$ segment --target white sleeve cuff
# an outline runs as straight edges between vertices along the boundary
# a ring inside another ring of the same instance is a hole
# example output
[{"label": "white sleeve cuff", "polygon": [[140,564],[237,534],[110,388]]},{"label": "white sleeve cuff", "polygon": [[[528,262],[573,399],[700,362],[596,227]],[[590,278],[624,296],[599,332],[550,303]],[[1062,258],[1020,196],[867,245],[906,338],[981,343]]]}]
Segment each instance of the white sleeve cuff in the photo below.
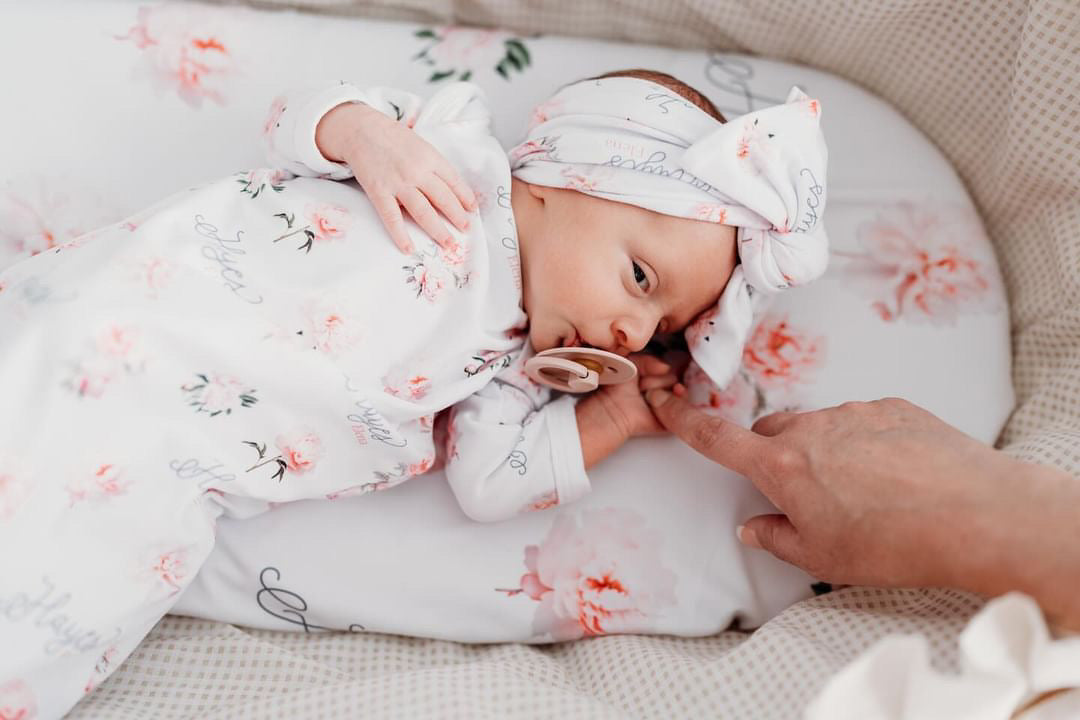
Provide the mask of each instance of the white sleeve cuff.
[{"label": "white sleeve cuff", "polygon": [[559,504],[571,503],[591,491],[591,485],[584,466],[584,460],[576,417],[576,398],[568,395],[549,403],[545,408],[547,424],[551,440],[551,452],[553,476]]},{"label": "white sleeve cuff", "polygon": [[325,89],[314,95],[300,110],[295,118],[293,143],[295,156],[299,161],[316,173],[340,177],[343,172],[345,177],[351,176],[351,172],[346,165],[330,161],[319,151],[315,141],[315,134],[318,123],[326,113],[338,105],[348,102],[366,102],[365,94],[358,88],[346,82]]}]

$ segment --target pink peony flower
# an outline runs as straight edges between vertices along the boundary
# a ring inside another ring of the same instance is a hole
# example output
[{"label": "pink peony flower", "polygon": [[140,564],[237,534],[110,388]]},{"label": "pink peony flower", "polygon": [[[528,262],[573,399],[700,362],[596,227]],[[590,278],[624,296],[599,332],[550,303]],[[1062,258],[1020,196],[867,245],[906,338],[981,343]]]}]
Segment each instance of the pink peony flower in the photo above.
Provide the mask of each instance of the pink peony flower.
[{"label": "pink peony flower", "polygon": [[966,209],[929,207],[902,202],[882,210],[876,219],[860,226],[856,234],[865,253],[835,253],[851,260],[843,267],[860,292],[871,299],[873,309],[888,323],[903,317],[914,322],[953,324],[960,313],[995,312],[1003,308],[1000,281],[982,229],[974,213]]},{"label": "pink peony flower", "polygon": [[718,416],[744,427],[749,427],[752,423],[758,404],[758,394],[756,389],[743,372],[738,372],[725,388],[719,388],[697,364],[692,362],[684,374],[683,383],[687,388],[687,395],[690,402],[708,414]]},{"label": "pink peony flower", "polygon": [[188,575],[187,566],[187,548],[179,548],[160,553],[154,557],[150,567],[151,573],[172,589],[174,594],[181,589],[181,585]]},{"label": "pink peony flower", "polygon": [[321,440],[313,431],[300,430],[278,436],[274,441],[290,471],[301,473],[311,470],[324,455],[324,450]]},{"label": "pink peony flower", "polygon": [[31,176],[13,180],[0,189],[0,269],[18,259],[64,246],[87,233],[116,221],[122,214],[102,199],[93,188],[60,182],[42,177]]},{"label": "pink peony flower", "polygon": [[199,412],[205,412],[213,416],[223,413],[228,414],[239,407],[249,407],[257,401],[254,395],[255,390],[236,378],[225,374],[209,373],[197,376],[198,381],[181,387],[182,391],[187,394],[189,404],[197,408]]},{"label": "pink peony flower", "polygon": [[23,680],[14,679],[0,685],[0,720],[35,720],[37,716],[37,709],[36,700],[31,689]]},{"label": "pink peony flower", "polygon": [[97,339],[97,348],[100,353],[120,359],[127,359],[136,355],[138,340],[138,333],[130,328],[118,326],[112,326],[100,333]]},{"label": "pink peony flower", "polygon": [[611,633],[641,632],[655,629],[656,614],[675,603],[674,586],[677,578],[663,564],[659,552],[663,540],[659,534],[648,529],[643,518],[632,511],[616,509],[582,511],[579,523],[574,513],[563,513],[556,518],[546,538],[540,545],[527,547],[525,553],[526,574],[522,578],[518,590],[540,603],[534,618],[533,631],[560,640]]},{"label": "pink peony flower", "polygon": [[305,212],[317,240],[328,241],[345,237],[348,229],[351,224],[351,217],[346,209],[337,205],[325,204],[307,206]]},{"label": "pink peony flower", "polygon": [[453,282],[449,272],[443,267],[428,262],[418,264],[413,267],[411,275],[407,278],[407,282],[416,284],[417,290],[417,295],[423,297],[430,302],[434,302],[445,288]]},{"label": "pink peony flower", "polygon": [[448,26],[434,29],[436,41],[427,51],[427,55],[434,63],[436,69],[441,70],[473,69],[496,65],[506,52],[504,42],[513,36],[504,31]]},{"label": "pink peony flower", "polygon": [[767,313],[755,327],[743,351],[742,366],[761,389],[788,387],[805,381],[806,374],[817,369],[822,363],[824,351],[824,338],[810,336],[800,332],[790,326],[786,317]]},{"label": "pink peony flower", "polygon": [[356,315],[330,298],[310,299],[302,309],[306,317],[305,332],[304,337],[316,350],[332,355],[337,355],[353,348],[360,340],[362,335]]},{"label": "pink peony flower", "polygon": [[134,274],[137,281],[144,285],[148,297],[156,298],[158,291],[166,288],[171,283],[175,270],[173,263],[163,258],[153,257],[140,262],[136,267]]},{"label": "pink peony flower", "polygon": [[420,462],[411,464],[408,467],[408,476],[412,477],[423,474],[432,469],[435,460],[434,456],[423,458]]},{"label": "pink peony flower", "polygon": [[694,206],[694,216],[697,220],[721,224],[725,223],[727,218],[727,208],[721,205],[706,203],[699,203]]},{"label": "pink peony flower", "polygon": [[101,501],[124,494],[127,490],[131,483],[131,479],[126,479],[120,468],[115,465],[107,463],[99,466],[91,473],[70,482],[66,488],[68,492],[71,505],[84,501]]},{"label": "pink peony flower", "polygon": [[225,14],[179,3],[138,7],[135,23],[124,36],[115,39],[130,41],[141,51],[145,62],[143,66],[159,89],[175,90],[182,100],[193,107],[200,107],[205,98],[223,105],[225,83],[235,72],[234,63],[228,48],[221,19]]},{"label": "pink peony flower", "polygon": [[563,168],[561,173],[564,178],[564,188],[583,192],[589,192],[595,190],[598,184],[596,180],[574,171],[571,167]]}]

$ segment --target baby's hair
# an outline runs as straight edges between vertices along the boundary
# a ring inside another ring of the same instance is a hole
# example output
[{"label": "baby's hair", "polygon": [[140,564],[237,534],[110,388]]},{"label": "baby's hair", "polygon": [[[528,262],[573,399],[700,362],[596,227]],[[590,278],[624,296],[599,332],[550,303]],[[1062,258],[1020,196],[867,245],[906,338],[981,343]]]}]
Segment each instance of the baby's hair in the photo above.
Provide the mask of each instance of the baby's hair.
[{"label": "baby's hair", "polygon": [[645,69],[629,69],[611,72],[587,79],[592,80],[617,77],[629,77],[649,81],[665,87],[698,107],[715,119],[722,123],[726,122],[726,118],[706,96],[691,86],[666,73]]}]

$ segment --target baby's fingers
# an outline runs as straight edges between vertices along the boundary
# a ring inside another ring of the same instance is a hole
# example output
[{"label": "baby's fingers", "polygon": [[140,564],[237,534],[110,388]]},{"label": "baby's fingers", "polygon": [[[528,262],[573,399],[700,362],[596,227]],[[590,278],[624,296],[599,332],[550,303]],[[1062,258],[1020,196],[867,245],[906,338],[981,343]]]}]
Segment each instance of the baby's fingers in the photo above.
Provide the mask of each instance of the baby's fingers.
[{"label": "baby's fingers", "polygon": [[470,212],[476,209],[476,201],[475,194],[449,162],[445,162],[436,169],[436,174],[442,179],[457,198],[461,205],[466,210]]},{"label": "baby's fingers", "polygon": [[445,246],[452,237],[449,230],[432,207],[427,197],[418,188],[408,188],[399,192],[398,199],[418,225],[436,242],[441,246]]},{"label": "baby's fingers", "polygon": [[672,388],[678,381],[678,376],[672,373],[661,375],[651,375],[642,377],[639,382],[639,387],[642,392],[647,392],[654,389],[661,388]]},{"label": "baby's fingers", "polygon": [[442,212],[462,232],[468,229],[469,223],[468,214],[448,185],[438,175],[431,175],[421,184],[419,188],[435,208]]},{"label": "baby's fingers", "polygon": [[414,248],[406,229],[403,216],[397,200],[393,195],[386,193],[370,193],[369,198],[395,245],[405,254],[411,254]]}]

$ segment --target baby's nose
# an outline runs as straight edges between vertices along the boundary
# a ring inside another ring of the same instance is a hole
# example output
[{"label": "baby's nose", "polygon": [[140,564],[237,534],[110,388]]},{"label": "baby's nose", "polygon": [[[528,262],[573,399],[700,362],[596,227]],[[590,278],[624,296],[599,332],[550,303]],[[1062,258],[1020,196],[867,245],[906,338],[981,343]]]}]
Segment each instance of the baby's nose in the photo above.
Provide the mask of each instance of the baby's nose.
[{"label": "baby's nose", "polygon": [[615,341],[620,347],[625,348],[630,352],[639,352],[644,349],[654,333],[657,323],[650,318],[638,317],[626,317],[617,320],[613,327],[613,333]]}]

